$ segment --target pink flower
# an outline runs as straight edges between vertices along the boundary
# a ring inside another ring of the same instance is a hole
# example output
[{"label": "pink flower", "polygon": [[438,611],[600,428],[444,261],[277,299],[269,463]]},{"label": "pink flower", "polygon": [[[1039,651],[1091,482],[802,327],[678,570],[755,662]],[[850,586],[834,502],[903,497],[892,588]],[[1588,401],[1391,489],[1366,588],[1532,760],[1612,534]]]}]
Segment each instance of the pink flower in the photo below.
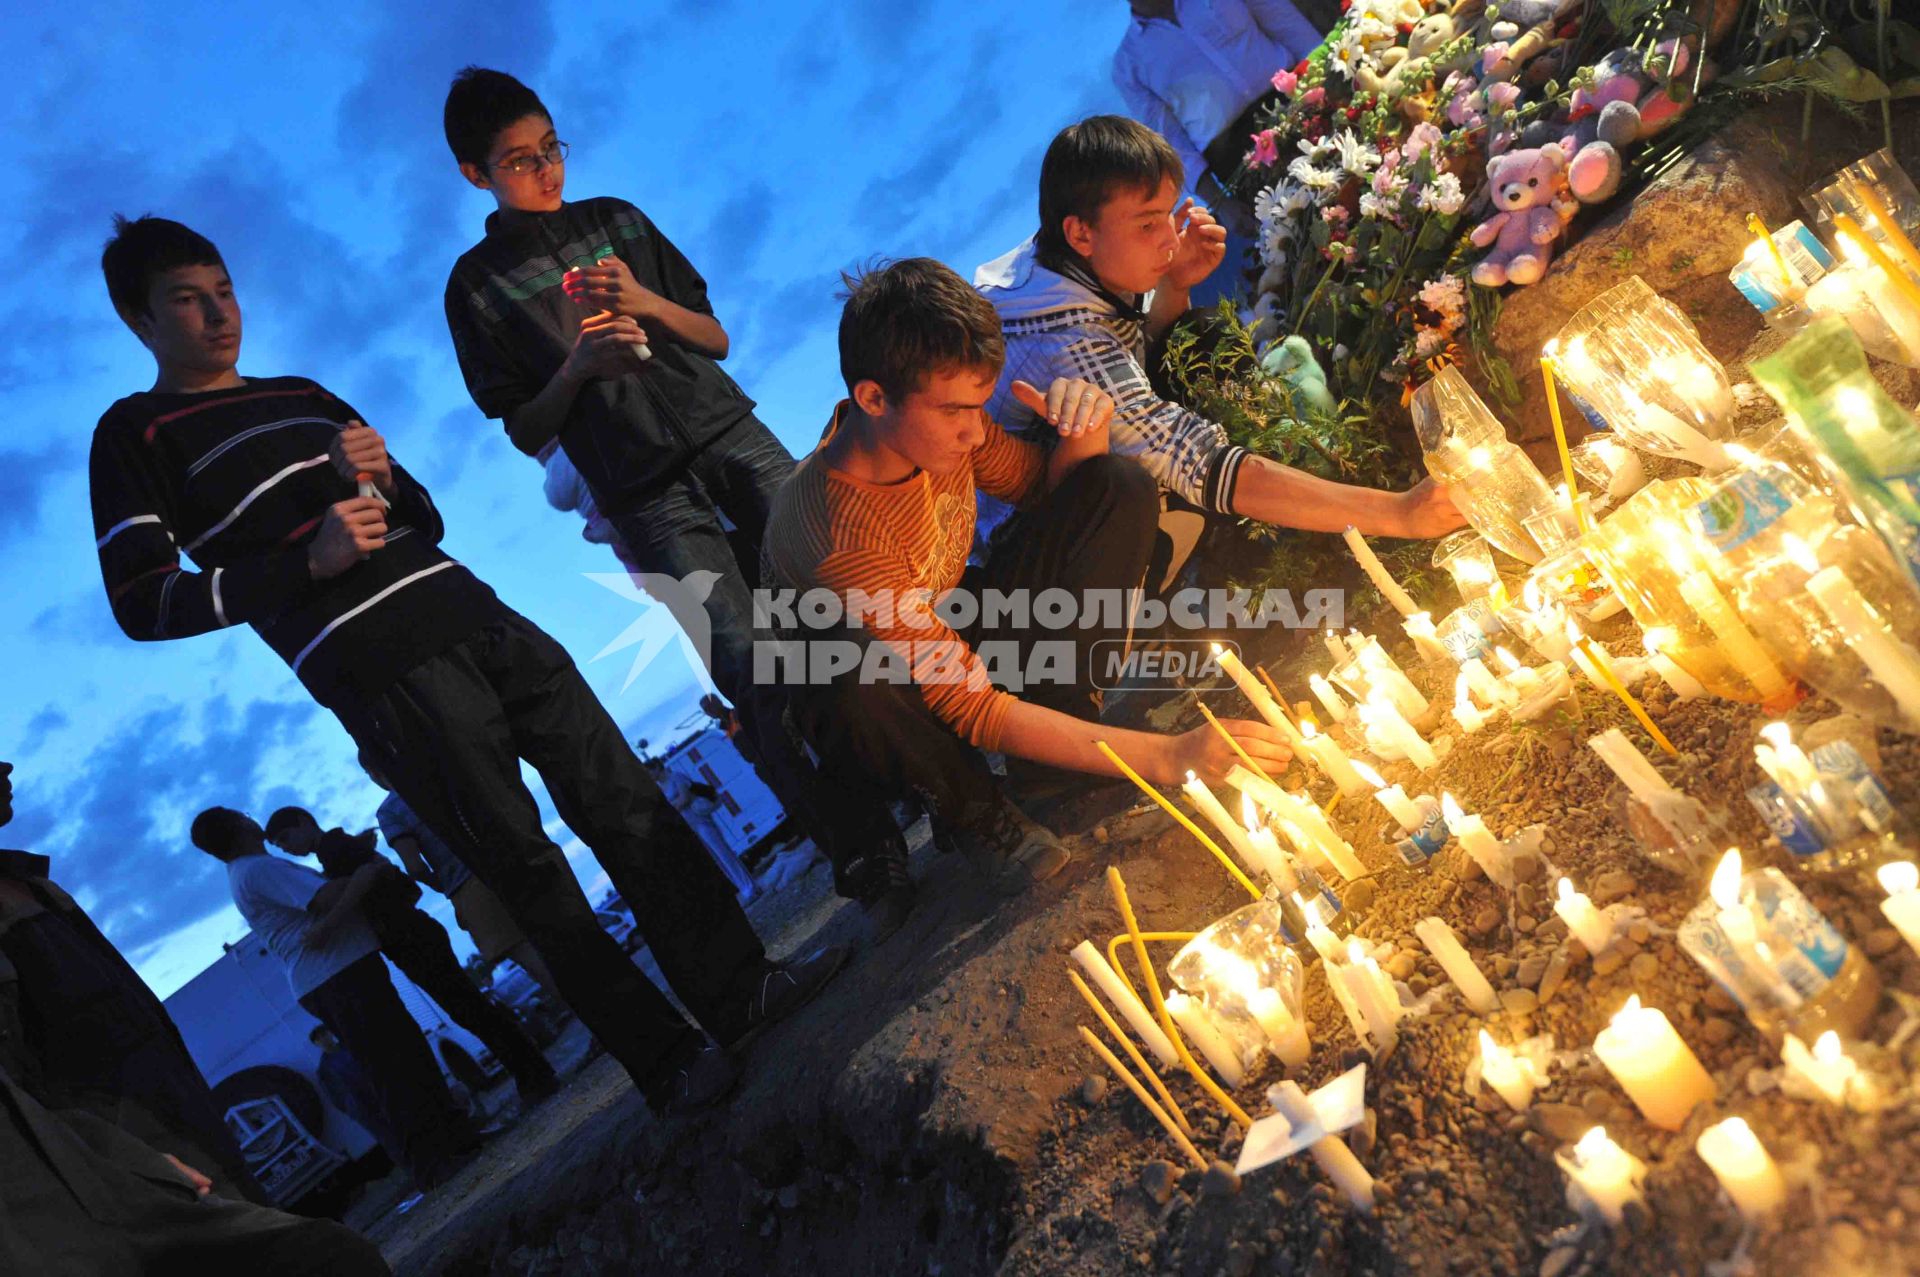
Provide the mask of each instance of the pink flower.
[{"label": "pink flower", "polygon": [[1283,69],[1273,74],[1272,81],[1273,87],[1281,93],[1290,96],[1296,91],[1299,78],[1293,71]]},{"label": "pink flower", "polygon": [[1250,136],[1253,143],[1252,162],[1260,167],[1270,167],[1277,164],[1279,156],[1277,143],[1274,129],[1267,129]]},{"label": "pink flower", "polygon": [[1301,96],[1300,102],[1310,108],[1317,107],[1323,103],[1326,95],[1324,86],[1315,86]]},{"label": "pink flower", "polygon": [[1443,136],[1439,128],[1430,122],[1422,121],[1411,129],[1403,145],[1403,153],[1409,164],[1417,160],[1430,148],[1439,144]]}]

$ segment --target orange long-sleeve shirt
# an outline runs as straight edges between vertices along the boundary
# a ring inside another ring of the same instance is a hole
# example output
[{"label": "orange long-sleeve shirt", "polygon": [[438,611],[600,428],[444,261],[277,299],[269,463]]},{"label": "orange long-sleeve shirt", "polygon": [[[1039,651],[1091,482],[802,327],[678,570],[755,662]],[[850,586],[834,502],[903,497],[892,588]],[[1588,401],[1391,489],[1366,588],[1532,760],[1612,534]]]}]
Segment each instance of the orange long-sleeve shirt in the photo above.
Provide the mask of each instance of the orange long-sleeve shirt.
[{"label": "orange long-sleeve shirt", "polygon": [[[865,481],[828,467],[818,451],[800,463],[776,500],[762,545],[772,587],[802,590],[825,588],[847,600],[893,598],[893,615],[867,613],[863,626],[905,660],[929,709],[965,740],[985,750],[998,749],[1004,718],[1015,697],[992,686],[980,658],[933,611],[933,603],[960,583],[974,535],[976,489],[1017,505],[1028,504],[1044,491],[1046,460],[1040,447],[1010,437],[989,421],[984,441],[971,453],[971,464],[937,477],[918,470],[905,481],[887,484]],[[825,438],[831,438],[851,405],[838,404]]]}]

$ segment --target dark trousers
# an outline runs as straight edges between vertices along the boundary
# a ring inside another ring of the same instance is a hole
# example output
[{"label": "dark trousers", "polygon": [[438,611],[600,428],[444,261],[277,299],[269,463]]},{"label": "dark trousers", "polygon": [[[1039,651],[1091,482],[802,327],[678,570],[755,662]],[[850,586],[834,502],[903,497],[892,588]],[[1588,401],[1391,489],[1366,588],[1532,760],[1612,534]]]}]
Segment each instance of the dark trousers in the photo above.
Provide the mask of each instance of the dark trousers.
[{"label": "dark trousers", "polygon": [[421,1029],[403,1005],[377,952],[359,959],[299,999],[301,1005],[331,1030],[375,1080],[388,1126],[399,1143],[400,1161],[419,1178],[430,1180],[472,1139],[468,1122],[454,1104],[440,1068]]},{"label": "dark trousers", "polygon": [[[969,573],[966,588],[1004,592],[1064,589],[1083,605],[1090,591],[1136,590],[1145,572],[1156,532],[1158,501],[1155,481],[1136,461],[1110,455],[1081,462],[1037,508],[1019,513],[996,541],[984,571]],[[807,738],[838,785],[858,786],[869,801],[882,801],[917,791],[940,816],[957,817],[975,804],[991,800],[994,779],[984,757],[930,712],[918,688],[909,683],[862,683],[856,667],[829,683],[796,688],[796,715]],[[991,642],[1013,643],[1023,669],[1039,643],[1071,642],[1075,649],[1069,679],[1022,688],[1021,699],[1092,722],[1099,714],[1096,659],[1127,641],[1127,624],[1053,630],[1043,627],[1032,608],[1026,627],[974,628],[961,636],[978,649]]]},{"label": "dark trousers", "polygon": [[556,1073],[538,1047],[505,1007],[481,992],[456,959],[444,926],[422,911],[409,906],[404,909],[384,908],[369,918],[384,953],[406,977],[425,991],[452,1021],[478,1038],[519,1083],[540,1091],[552,1088]]},{"label": "dark trousers", "polygon": [[305,1218],[217,1194],[201,1199],[159,1152],[90,1112],[51,1112],[0,1073],[0,1272],[73,1277],[212,1277],[216,1274],[264,1273],[279,1277],[372,1277],[391,1273],[375,1245],[337,1223]]},{"label": "dark trousers", "polygon": [[[854,865],[875,841],[899,838],[888,811],[865,806],[815,769],[789,727],[787,689],[775,683],[758,683],[753,676],[754,641],[772,637],[755,629],[751,588],[758,577],[757,560],[774,499],[796,464],[783,446],[756,418],[748,417],[695,458],[686,473],[642,506],[611,520],[629,557],[644,571],[684,581],[700,572],[713,582],[698,603],[704,614],[693,614],[695,591],[659,593],[689,635],[709,634],[705,663],[718,689],[737,708],[743,728],[738,746],[787,811],[820,846],[834,866],[836,884],[843,895],[859,896],[865,888]],[[738,529],[730,535],[719,521],[723,513]]]},{"label": "dark trousers", "polygon": [[645,1091],[664,1081],[703,1043],[699,1035],[601,928],[563,853],[545,833],[536,801],[520,777],[522,758],[539,770],[565,824],[591,848],[634,916],[641,934],[677,996],[715,1039],[728,1044],[745,1033],[750,998],[767,966],[764,951],[730,886],[683,818],[668,803],[562,647],[532,623],[502,606],[500,619],[409,671],[377,699],[338,713],[349,733],[390,778],[396,791],[496,895],[550,967],[570,1006]]}]

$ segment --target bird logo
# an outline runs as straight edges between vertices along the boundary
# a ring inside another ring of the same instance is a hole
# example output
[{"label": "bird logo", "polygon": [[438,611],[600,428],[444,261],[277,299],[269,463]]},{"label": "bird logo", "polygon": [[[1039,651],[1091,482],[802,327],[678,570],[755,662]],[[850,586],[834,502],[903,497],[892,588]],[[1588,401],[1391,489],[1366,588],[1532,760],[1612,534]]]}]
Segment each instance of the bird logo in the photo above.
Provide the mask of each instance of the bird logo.
[{"label": "bird logo", "polygon": [[[636,649],[621,689],[623,694],[661,653],[678,644],[698,679],[710,689],[711,621],[705,606],[721,576],[719,572],[701,569],[680,578],[661,573],[592,572],[584,574],[589,580],[642,607],[641,615],[590,659],[592,663],[628,648]],[[677,625],[671,633],[660,622],[657,610],[663,606]]]}]

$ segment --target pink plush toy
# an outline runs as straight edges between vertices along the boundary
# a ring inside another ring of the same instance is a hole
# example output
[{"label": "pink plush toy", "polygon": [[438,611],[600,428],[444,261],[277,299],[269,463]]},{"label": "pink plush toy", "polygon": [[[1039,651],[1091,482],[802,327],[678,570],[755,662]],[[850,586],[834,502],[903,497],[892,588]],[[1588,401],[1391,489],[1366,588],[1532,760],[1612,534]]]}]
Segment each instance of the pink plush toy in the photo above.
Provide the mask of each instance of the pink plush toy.
[{"label": "pink plush toy", "polygon": [[1487,167],[1489,195],[1497,212],[1470,232],[1473,245],[1493,248],[1471,271],[1474,283],[1488,288],[1506,284],[1529,285],[1541,279],[1552,259],[1552,243],[1578,206],[1566,196],[1567,152],[1557,143],[1495,156]]},{"label": "pink plush toy", "polygon": [[1566,138],[1571,156],[1567,182],[1574,196],[1583,203],[1596,203],[1611,197],[1619,188],[1624,167],[1623,154],[1630,145],[1648,139],[1675,121],[1692,103],[1689,95],[1677,101],[1667,92],[1666,81],[1681,82],[1692,56],[1689,47],[1678,39],[1661,42],[1645,59],[1633,50],[1617,50],[1597,65],[1594,88],[1577,90],[1571,99],[1570,130]]}]

